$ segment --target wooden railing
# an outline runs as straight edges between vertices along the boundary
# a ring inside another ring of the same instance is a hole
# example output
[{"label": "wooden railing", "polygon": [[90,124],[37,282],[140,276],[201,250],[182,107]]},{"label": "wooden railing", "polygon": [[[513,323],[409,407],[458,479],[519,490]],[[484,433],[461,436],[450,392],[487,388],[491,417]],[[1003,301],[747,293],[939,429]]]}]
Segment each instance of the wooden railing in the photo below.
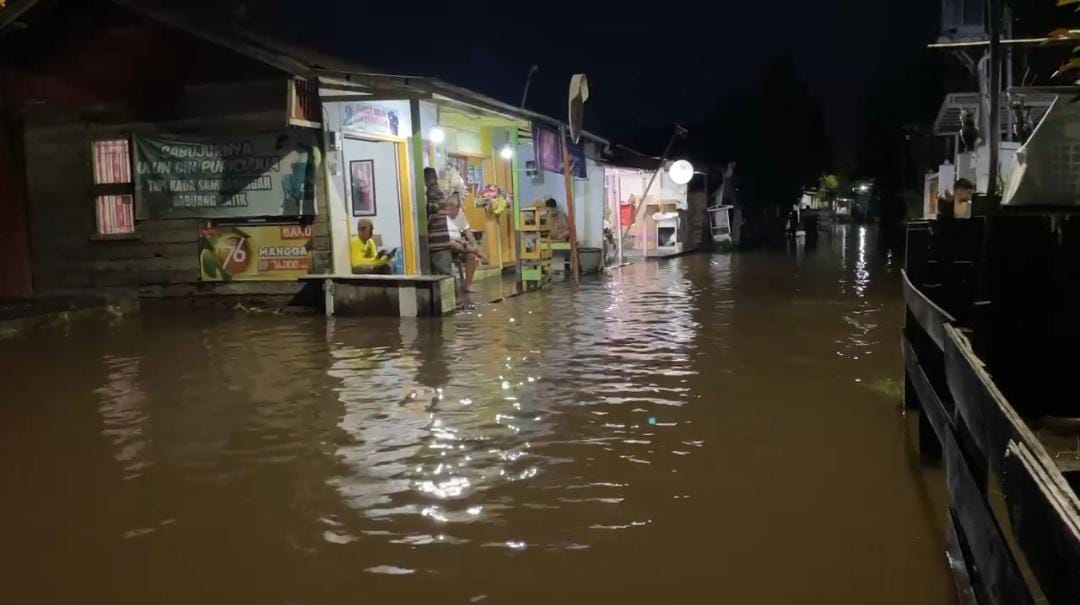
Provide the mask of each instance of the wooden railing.
[{"label": "wooden railing", "polygon": [[[904,271],[904,294],[909,316],[902,341],[906,369],[907,403],[918,406],[937,446],[943,458],[951,501],[949,530],[965,562],[961,592],[980,605],[1022,605],[1031,603],[1080,604],[1080,501],[1057,465],[1032,431],[994,383],[954,318],[914,285]],[[995,514],[991,497],[998,489],[1006,507],[1002,514]],[[921,434],[919,443],[927,443],[929,437]]]}]

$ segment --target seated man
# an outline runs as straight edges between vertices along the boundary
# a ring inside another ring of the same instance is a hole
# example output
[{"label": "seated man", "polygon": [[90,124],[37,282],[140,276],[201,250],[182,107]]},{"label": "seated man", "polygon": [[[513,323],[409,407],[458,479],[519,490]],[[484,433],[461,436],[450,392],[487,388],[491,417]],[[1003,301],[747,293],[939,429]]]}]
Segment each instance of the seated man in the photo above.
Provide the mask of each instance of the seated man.
[{"label": "seated man", "polygon": [[546,200],[546,205],[549,210],[550,224],[550,239],[554,242],[569,242],[570,237],[569,233],[568,216],[559,208],[555,199],[551,198]]},{"label": "seated man", "polygon": [[476,292],[472,285],[472,280],[479,261],[485,257],[476,245],[470,234],[464,235],[455,221],[461,213],[459,197],[457,193],[452,193],[443,203],[438,213],[429,216],[428,229],[428,237],[432,271],[436,274],[454,276],[453,261],[456,257],[465,265],[466,273],[465,292]]},{"label": "seated man", "polygon": [[373,233],[374,227],[371,219],[360,219],[357,224],[357,234],[350,238],[350,263],[354,274],[385,274],[390,273],[389,262],[393,255],[383,251],[379,251],[375,242]]},{"label": "seated man", "polygon": [[477,244],[467,217],[461,207],[461,194],[456,191],[450,193],[447,203],[447,215],[449,219],[450,237],[450,246],[461,260],[465,267],[465,292],[477,292],[472,283],[473,277],[476,273],[476,267],[487,260]]}]

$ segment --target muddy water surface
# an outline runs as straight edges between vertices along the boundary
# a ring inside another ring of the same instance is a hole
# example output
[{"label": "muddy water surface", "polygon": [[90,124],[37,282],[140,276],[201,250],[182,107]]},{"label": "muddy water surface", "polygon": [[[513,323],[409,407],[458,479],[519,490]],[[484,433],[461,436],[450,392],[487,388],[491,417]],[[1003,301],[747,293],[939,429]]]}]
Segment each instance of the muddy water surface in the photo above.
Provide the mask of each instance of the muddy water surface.
[{"label": "muddy water surface", "polygon": [[0,528],[0,603],[438,603],[659,602],[885,604],[952,604],[937,508],[927,499],[897,404],[900,322],[899,260],[878,249],[871,231],[850,228],[823,237],[817,250],[694,257],[627,267],[611,278],[509,300],[442,321],[337,320],[147,306],[141,314],[102,325],[82,323],[0,343],[6,395],[0,401]]}]

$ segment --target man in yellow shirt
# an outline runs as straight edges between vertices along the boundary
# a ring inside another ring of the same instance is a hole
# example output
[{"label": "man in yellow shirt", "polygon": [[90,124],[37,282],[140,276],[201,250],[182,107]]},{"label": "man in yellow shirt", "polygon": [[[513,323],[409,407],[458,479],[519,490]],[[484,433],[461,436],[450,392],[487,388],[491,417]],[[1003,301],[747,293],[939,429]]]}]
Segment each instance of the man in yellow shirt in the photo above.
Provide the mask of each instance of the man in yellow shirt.
[{"label": "man in yellow shirt", "polygon": [[353,274],[389,273],[389,256],[379,252],[375,242],[373,231],[374,227],[371,219],[360,219],[357,224],[357,234],[350,238],[350,258]]}]

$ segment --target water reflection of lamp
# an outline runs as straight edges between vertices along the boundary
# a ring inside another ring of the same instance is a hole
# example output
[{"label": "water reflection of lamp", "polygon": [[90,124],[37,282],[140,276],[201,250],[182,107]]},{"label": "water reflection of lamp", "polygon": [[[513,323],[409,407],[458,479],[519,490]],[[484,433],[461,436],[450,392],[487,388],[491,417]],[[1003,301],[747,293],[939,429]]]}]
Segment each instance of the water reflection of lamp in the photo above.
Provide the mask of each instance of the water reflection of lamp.
[{"label": "water reflection of lamp", "polygon": [[429,132],[429,137],[430,141],[436,144],[440,144],[444,142],[446,137],[445,131],[437,126],[432,128]]},{"label": "water reflection of lamp", "polygon": [[509,144],[505,144],[502,148],[500,152],[501,157],[506,160],[510,160],[513,156],[513,149]]},{"label": "water reflection of lamp", "polygon": [[686,185],[693,177],[694,169],[691,163],[686,160],[676,160],[671,166],[668,171],[670,179],[677,185]]}]

